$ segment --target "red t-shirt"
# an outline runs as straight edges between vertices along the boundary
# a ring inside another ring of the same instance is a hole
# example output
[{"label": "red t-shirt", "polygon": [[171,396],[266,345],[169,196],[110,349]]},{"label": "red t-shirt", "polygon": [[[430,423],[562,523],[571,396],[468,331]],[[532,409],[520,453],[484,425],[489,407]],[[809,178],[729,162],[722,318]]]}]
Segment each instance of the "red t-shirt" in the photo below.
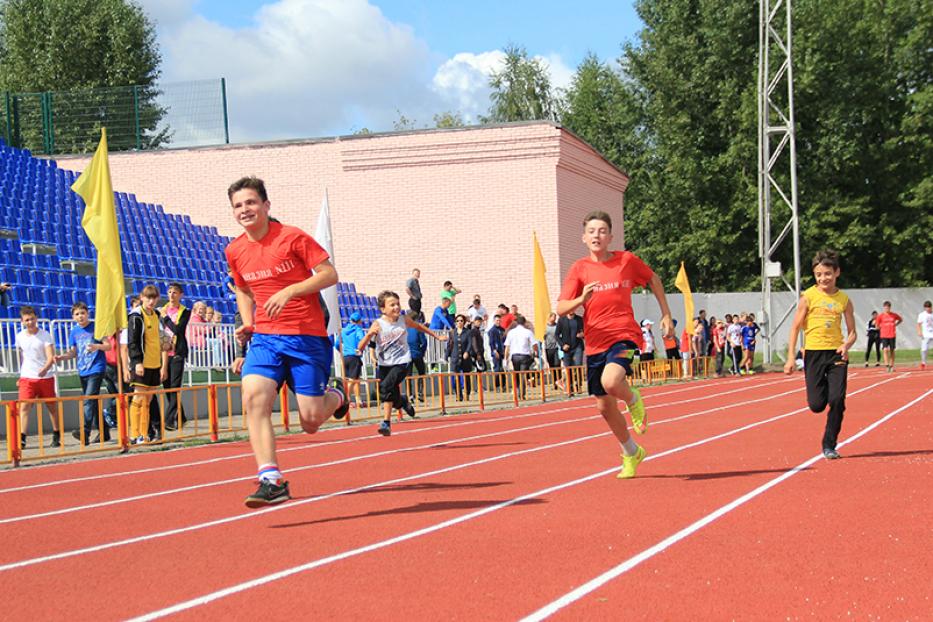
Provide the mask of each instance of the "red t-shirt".
[{"label": "red t-shirt", "polygon": [[309,277],[313,268],[329,258],[328,254],[312,237],[296,227],[270,222],[268,234],[258,241],[251,241],[244,233],[233,240],[224,251],[237,287],[247,287],[252,290],[256,302],[255,321],[255,333],[269,334],[327,336],[324,318],[317,293],[292,297],[274,320],[266,315],[263,306],[270,297],[287,286],[304,281]]},{"label": "red t-shirt", "polygon": [[880,331],[880,338],[896,338],[896,325],[898,321],[902,321],[902,317],[893,312],[881,312],[876,318],[876,325]]},{"label": "red t-shirt", "polygon": [[510,312],[505,314],[500,317],[500,326],[503,330],[507,330],[513,321],[515,316]]},{"label": "red t-shirt", "polygon": [[644,348],[641,328],[635,319],[631,301],[631,292],[634,287],[646,285],[655,274],[637,255],[627,251],[613,251],[610,259],[604,262],[598,262],[588,257],[579,260],[572,265],[564,281],[560,296],[560,300],[569,300],[580,296],[586,283],[597,282],[597,286],[584,306],[584,338],[586,355],[590,355],[606,351],[614,344],[622,340],[632,341],[640,348]]}]

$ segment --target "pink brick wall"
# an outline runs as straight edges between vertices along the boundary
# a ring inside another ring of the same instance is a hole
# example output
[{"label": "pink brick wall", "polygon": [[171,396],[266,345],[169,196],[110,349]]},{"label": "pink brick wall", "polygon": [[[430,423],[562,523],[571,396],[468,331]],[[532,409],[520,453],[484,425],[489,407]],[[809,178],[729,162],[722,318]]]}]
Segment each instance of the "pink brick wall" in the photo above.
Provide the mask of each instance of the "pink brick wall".
[{"label": "pink brick wall", "polygon": [[[481,293],[490,312],[498,302],[516,303],[523,312],[532,314],[532,230],[536,230],[548,270],[551,299],[557,299],[562,274],[584,251],[580,239],[582,213],[603,208],[621,223],[622,197],[628,179],[574,135],[546,122],[446,131],[427,131],[307,141],[148,152],[111,154],[110,165],[115,190],[135,193],[139,201],[162,204],[168,212],[189,214],[194,224],[215,225],[221,233],[234,236],[241,233],[231,214],[225,188],[242,175],[255,174],[265,179],[274,215],[313,234],[325,187],[329,198],[337,268],[342,280],[356,282],[358,290],[373,295],[386,288],[401,292],[412,267],[421,267],[426,313],[433,311],[443,280],[450,279],[463,290],[457,305],[465,310],[474,293]],[[61,168],[83,171],[88,157],[59,158]],[[621,224],[615,224],[617,240],[621,245]]]}]

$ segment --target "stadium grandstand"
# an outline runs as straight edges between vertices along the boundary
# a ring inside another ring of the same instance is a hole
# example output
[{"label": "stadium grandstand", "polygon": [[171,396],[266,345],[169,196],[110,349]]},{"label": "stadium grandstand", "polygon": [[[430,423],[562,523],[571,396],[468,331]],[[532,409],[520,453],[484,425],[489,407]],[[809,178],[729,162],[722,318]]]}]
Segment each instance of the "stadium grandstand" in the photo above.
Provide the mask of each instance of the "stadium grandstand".
[{"label": "stadium grandstand", "polygon": [[[36,158],[27,150],[9,147],[0,139],[0,281],[11,284],[11,305],[0,308],[0,318],[18,318],[19,307],[27,304],[36,308],[39,317],[48,320],[71,318],[71,305],[77,301],[87,302],[93,315],[95,300],[94,248],[81,226],[84,201],[70,189],[79,173],[59,168],[54,160]],[[236,311],[235,301],[225,287],[226,267],[223,250],[231,238],[219,234],[216,227],[193,224],[189,215],[167,213],[162,206],[138,201],[133,193],[114,192],[127,294],[138,293],[147,283],[154,283],[164,294],[170,282],[182,282],[189,300],[202,300],[231,318]],[[357,292],[354,283],[338,283],[339,305],[346,315],[358,310],[369,321],[377,316],[375,298]]]}]

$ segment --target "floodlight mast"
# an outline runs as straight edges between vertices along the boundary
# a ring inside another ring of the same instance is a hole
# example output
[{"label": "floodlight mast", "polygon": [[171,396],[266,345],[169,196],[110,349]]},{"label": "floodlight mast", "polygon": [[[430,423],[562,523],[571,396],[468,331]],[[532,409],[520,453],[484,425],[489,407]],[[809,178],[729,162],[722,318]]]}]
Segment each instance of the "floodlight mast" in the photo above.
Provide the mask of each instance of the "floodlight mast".
[{"label": "floodlight mast", "polygon": [[[759,0],[758,131],[758,157],[759,256],[761,260],[762,304],[762,331],[765,363],[772,363],[778,331],[793,313],[800,295],[800,257],[793,84],[792,41],[792,13],[791,0]],[[795,293],[793,303],[774,321],[771,278],[781,278],[786,288]],[[790,235],[793,248],[793,270],[790,281],[773,256]],[[778,206],[785,205],[791,216],[783,225],[777,237],[772,241],[771,227],[773,216],[772,193],[778,197]],[[790,168],[787,177],[775,175],[780,165]],[[786,94],[782,102],[782,90]]]}]

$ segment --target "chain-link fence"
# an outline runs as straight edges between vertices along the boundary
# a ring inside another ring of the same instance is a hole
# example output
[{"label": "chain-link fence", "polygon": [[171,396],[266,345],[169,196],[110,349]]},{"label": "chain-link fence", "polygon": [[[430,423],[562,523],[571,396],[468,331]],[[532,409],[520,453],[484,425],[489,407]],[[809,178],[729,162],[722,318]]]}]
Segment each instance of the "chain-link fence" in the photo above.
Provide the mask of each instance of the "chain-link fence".
[{"label": "chain-link fence", "polygon": [[98,144],[101,127],[107,127],[109,151],[144,150],[162,148],[222,144],[229,142],[225,80],[221,79],[147,86],[140,85],[39,93],[0,93],[0,134],[7,144],[46,155],[92,152]]}]

